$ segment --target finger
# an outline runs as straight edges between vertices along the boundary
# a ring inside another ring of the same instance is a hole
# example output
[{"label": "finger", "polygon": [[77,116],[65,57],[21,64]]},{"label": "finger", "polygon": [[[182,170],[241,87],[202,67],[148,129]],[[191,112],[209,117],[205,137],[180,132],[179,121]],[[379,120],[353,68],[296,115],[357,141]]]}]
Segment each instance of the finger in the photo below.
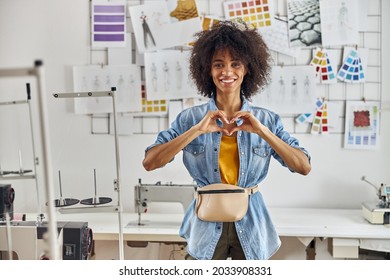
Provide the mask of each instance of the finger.
[{"label": "finger", "polygon": [[229,131],[228,135],[230,136],[236,132],[242,129],[238,128],[240,127],[235,127]]},{"label": "finger", "polygon": [[245,111],[239,111],[237,112],[233,115],[233,116],[230,121],[230,123],[236,122],[238,119],[243,118],[251,118],[249,117],[253,116],[251,112]]},{"label": "finger", "polygon": [[229,123],[229,121],[225,112],[221,110],[220,110],[216,111],[216,112],[219,118],[221,118],[223,122],[228,123]]}]

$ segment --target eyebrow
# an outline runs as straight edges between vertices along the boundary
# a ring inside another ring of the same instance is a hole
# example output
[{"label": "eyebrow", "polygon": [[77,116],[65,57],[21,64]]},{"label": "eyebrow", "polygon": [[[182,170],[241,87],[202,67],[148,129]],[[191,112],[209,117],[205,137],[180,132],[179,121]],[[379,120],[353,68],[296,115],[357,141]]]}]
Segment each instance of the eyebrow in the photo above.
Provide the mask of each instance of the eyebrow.
[{"label": "eyebrow", "polygon": [[[223,62],[224,60],[225,59],[216,58],[212,60],[212,63],[217,62]],[[242,60],[233,58],[231,61],[232,62],[241,62],[242,64]]]}]

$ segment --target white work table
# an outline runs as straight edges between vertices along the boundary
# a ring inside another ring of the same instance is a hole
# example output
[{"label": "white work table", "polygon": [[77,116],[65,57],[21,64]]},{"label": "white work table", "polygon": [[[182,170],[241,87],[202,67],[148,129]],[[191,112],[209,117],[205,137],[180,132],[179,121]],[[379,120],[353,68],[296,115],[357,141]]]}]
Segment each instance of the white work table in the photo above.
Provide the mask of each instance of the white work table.
[{"label": "white work table", "polygon": [[276,227],[277,231],[280,236],[313,237],[355,238],[384,239],[390,239],[390,227],[382,225],[374,225],[365,220],[360,209],[324,209],[302,208],[270,208],[269,211]]},{"label": "white work table", "polygon": [[[364,238],[371,239],[388,239],[390,242],[390,227],[383,225],[374,225],[365,220],[360,209],[324,209],[302,208],[268,208],[277,231],[280,236],[311,237],[355,238],[360,239]],[[122,220],[124,240],[129,241],[152,241],[159,242],[174,241],[179,242],[184,241],[178,234],[183,215],[181,214],[142,214],[141,222],[145,225],[138,225],[138,213],[122,213]],[[57,213],[57,221],[81,221],[88,222],[88,226],[92,229],[95,240],[118,240],[118,213],[89,213],[63,214]]]},{"label": "white work table", "polygon": [[[328,250],[334,258],[358,258],[359,249],[366,249],[385,252],[390,252],[390,225],[374,225],[365,220],[361,209],[330,209],[308,208],[269,208],[269,212],[280,237],[296,237],[307,248],[306,253],[307,259],[315,259],[315,238],[328,239]],[[122,221],[122,232],[124,242],[153,242],[185,244],[185,240],[179,236],[179,230],[184,214],[168,214],[146,213],[141,215],[141,226],[139,222],[137,213],[121,213]],[[57,213],[57,221],[77,221],[88,222],[88,227],[92,229],[94,241],[102,241],[119,240],[118,212],[102,213],[83,213],[65,214]]]}]

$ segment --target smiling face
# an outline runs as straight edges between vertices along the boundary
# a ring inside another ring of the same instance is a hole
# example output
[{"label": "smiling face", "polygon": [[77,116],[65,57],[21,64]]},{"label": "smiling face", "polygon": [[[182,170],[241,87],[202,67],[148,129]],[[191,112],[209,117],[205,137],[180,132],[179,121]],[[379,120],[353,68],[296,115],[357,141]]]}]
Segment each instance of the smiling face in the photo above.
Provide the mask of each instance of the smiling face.
[{"label": "smiling face", "polygon": [[217,93],[226,94],[240,94],[241,85],[243,81],[245,75],[247,71],[243,63],[237,58],[233,57],[228,49],[223,50],[219,50],[215,52],[212,60],[211,67],[211,75],[215,84],[217,89]]}]

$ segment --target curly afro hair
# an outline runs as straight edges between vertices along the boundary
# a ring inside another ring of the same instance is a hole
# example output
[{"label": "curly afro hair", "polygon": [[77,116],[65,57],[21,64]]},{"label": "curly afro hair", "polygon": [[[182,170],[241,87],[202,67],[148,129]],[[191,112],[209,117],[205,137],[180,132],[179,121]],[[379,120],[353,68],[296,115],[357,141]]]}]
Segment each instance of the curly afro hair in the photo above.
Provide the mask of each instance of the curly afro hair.
[{"label": "curly afro hair", "polygon": [[247,71],[241,86],[241,91],[244,96],[249,99],[268,84],[271,70],[270,61],[271,56],[268,48],[256,29],[251,29],[243,22],[221,21],[217,24],[215,24],[211,30],[204,30],[195,34],[196,39],[190,57],[190,76],[199,90],[199,94],[205,97],[211,97],[216,91],[216,87],[211,76],[211,64],[213,56],[216,51],[228,49],[231,53],[233,57],[237,57],[245,66]]}]

